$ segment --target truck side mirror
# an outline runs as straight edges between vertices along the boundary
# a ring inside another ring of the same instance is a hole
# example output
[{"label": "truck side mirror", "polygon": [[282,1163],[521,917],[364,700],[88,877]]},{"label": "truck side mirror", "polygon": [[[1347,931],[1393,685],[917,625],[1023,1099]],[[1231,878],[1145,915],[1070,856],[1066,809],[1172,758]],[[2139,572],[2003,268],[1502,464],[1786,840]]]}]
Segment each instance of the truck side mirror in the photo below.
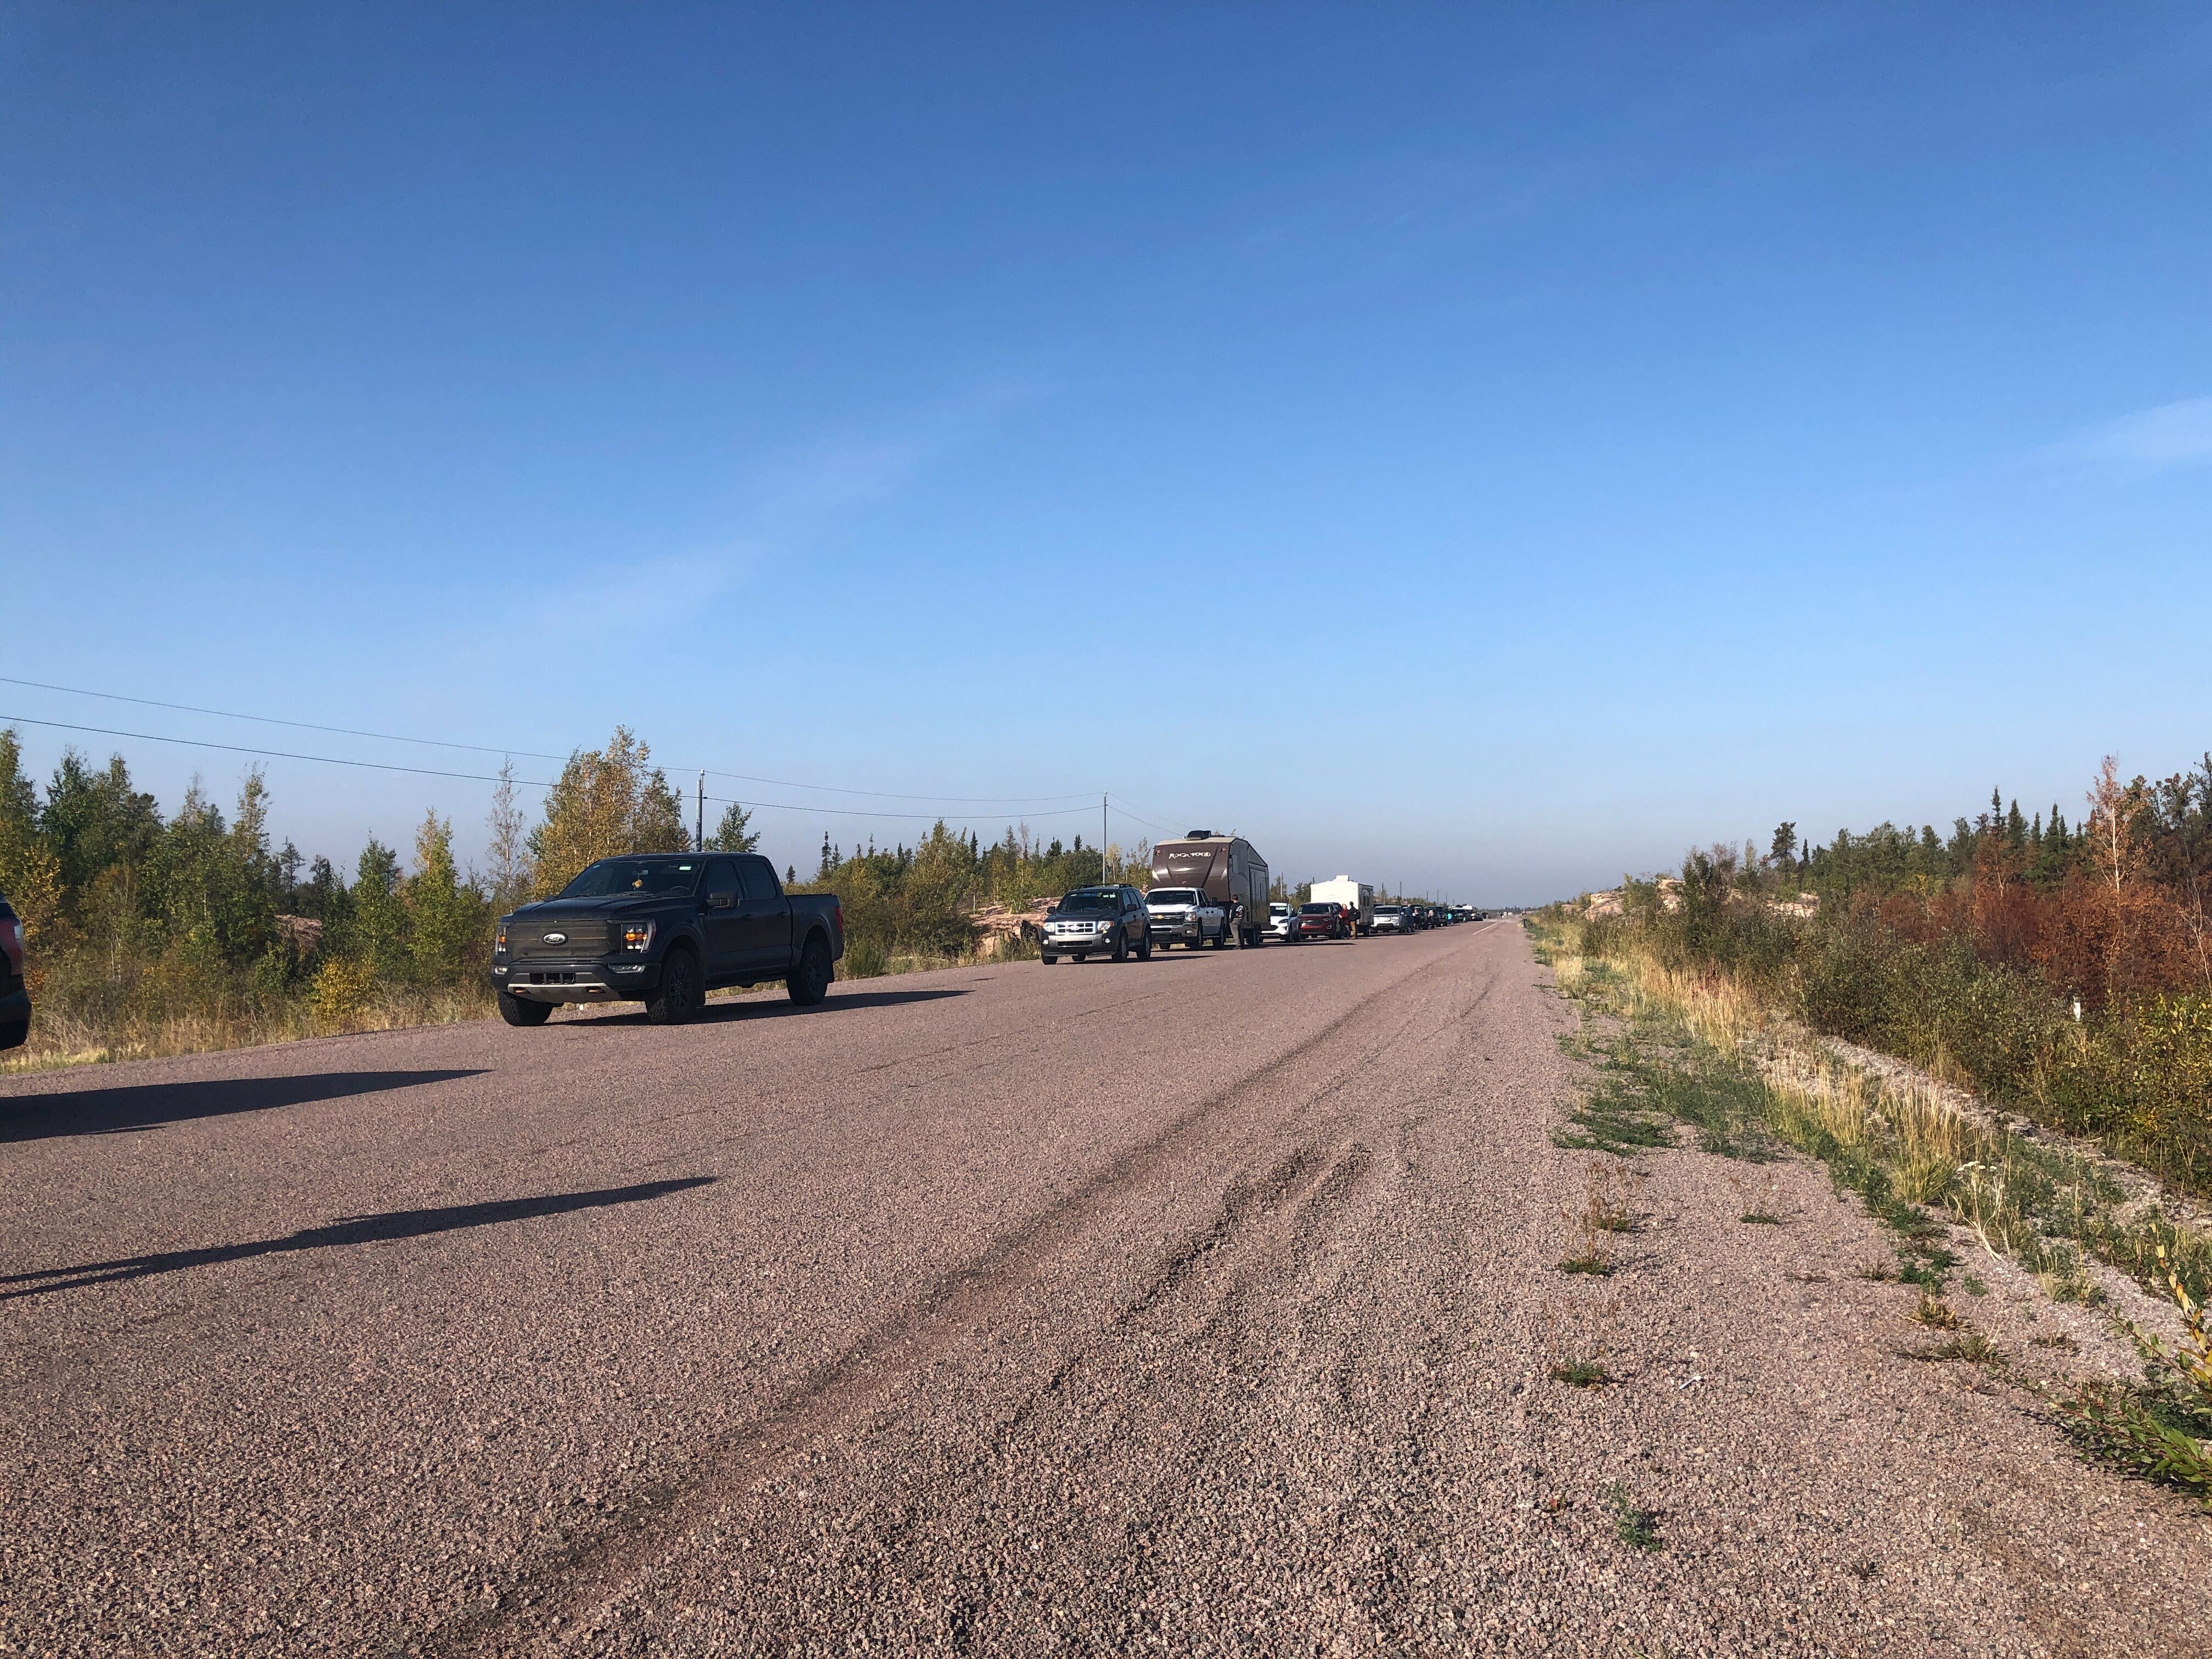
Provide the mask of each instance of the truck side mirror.
[{"label": "truck side mirror", "polygon": [[710,892],[708,897],[708,907],[713,909],[726,909],[733,907],[736,902],[736,894],[732,891],[724,890]]}]

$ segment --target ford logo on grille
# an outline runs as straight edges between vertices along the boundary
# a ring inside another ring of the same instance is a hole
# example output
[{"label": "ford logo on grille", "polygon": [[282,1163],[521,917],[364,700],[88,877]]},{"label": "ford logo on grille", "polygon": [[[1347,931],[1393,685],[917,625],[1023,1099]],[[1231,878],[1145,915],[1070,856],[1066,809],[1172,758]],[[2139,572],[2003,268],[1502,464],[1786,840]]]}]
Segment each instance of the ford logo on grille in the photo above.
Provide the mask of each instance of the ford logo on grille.
[{"label": "ford logo on grille", "polygon": [[558,945],[568,942],[568,936],[565,933],[554,932],[543,934],[544,943]]}]

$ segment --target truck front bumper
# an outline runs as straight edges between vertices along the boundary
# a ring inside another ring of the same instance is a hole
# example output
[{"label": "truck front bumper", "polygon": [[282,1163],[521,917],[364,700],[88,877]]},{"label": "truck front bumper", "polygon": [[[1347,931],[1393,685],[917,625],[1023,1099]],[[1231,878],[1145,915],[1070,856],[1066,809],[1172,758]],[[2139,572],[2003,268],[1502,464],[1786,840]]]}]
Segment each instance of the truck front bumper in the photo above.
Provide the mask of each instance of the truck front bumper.
[{"label": "truck front bumper", "polygon": [[1195,939],[1202,936],[1202,927],[1195,917],[1183,920],[1160,920],[1148,923],[1149,933],[1154,939]]},{"label": "truck front bumper", "polygon": [[532,960],[526,963],[494,963],[490,977],[495,988],[522,1000],[557,1003],[645,1000],[658,988],[659,964],[642,962]]}]

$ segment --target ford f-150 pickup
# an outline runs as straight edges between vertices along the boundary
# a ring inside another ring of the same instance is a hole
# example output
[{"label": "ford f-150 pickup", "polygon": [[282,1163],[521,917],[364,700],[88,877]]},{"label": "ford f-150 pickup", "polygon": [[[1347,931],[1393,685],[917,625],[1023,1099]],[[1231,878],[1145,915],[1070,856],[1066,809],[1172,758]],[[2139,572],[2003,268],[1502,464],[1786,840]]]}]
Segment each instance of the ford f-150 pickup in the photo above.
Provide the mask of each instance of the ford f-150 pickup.
[{"label": "ford f-150 pickup", "polygon": [[641,1000],[655,1024],[678,1024],[699,1011],[709,989],[783,980],[793,1002],[810,1006],[823,1001],[846,945],[841,903],[834,895],[787,895],[769,861],[754,854],[703,854],[633,855],[598,860],[586,867],[554,898],[519,908],[497,923],[490,972],[502,1018],[512,1026],[541,1026],[556,1006],[569,1003]]}]

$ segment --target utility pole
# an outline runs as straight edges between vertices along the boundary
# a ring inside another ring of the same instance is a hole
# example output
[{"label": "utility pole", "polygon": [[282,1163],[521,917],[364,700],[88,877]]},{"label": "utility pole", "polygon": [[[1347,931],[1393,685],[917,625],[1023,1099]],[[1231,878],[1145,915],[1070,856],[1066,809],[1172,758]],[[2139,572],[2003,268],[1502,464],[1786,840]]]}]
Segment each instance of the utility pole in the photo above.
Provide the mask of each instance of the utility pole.
[{"label": "utility pole", "polygon": [[1108,821],[1107,794],[1102,791],[1102,834],[1100,842],[1100,853],[1102,866],[1101,885],[1104,884],[1107,879],[1106,849],[1107,845]]},{"label": "utility pole", "polygon": [[698,775],[695,850],[702,853],[705,850],[703,830],[703,788],[704,773],[702,769]]}]

